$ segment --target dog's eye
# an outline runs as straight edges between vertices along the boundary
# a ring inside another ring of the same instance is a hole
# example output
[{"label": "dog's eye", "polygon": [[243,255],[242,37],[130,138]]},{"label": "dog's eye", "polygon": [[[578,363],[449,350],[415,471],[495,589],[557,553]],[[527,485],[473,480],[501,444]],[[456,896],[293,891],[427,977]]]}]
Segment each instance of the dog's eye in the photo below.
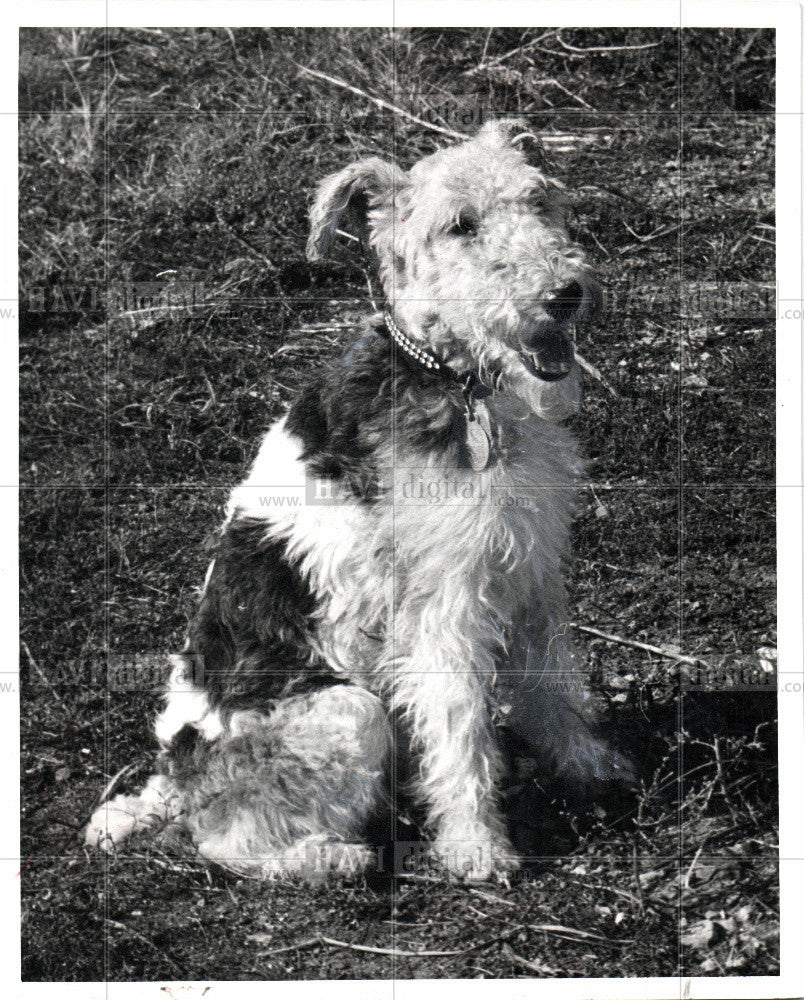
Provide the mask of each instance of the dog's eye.
[{"label": "dog's eye", "polygon": [[448,235],[466,237],[472,237],[477,235],[479,228],[479,220],[474,216],[468,213],[461,213],[456,221],[447,231]]}]

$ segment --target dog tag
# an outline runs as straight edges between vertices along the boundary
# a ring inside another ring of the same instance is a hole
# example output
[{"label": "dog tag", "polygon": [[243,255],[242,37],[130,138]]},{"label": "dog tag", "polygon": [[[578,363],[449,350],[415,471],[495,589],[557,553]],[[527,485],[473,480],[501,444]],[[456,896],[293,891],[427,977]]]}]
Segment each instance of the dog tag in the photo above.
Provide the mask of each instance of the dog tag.
[{"label": "dog tag", "polygon": [[467,417],[467,439],[466,443],[471,465],[474,471],[482,471],[488,466],[491,448],[491,431],[490,418],[486,404],[479,400],[475,400]]}]

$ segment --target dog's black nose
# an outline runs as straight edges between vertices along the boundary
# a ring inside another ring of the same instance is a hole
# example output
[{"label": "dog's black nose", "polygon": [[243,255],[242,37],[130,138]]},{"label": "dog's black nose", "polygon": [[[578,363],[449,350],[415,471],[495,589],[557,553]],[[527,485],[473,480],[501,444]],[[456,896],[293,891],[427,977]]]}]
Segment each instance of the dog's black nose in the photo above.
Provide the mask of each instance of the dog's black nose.
[{"label": "dog's black nose", "polygon": [[584,289],[578,281],[572,281],[567,285],[553,293],[544,303],[544,308],[551,317],[559,322],[565,322],[572,319],[579,311],[583,303],[584,297]]}]

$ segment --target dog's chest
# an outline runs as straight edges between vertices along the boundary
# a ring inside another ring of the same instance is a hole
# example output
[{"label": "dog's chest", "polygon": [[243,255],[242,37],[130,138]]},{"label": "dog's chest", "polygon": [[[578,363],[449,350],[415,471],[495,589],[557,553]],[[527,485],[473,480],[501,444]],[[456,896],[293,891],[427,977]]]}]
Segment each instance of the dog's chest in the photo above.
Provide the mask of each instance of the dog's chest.
[{"label": "dog's chest", "polygon": [[494,442],[489,466],[482,471],[445,467],[434,461],[428,463],[396,462],[391,518],[395,548],[408,572],[416,575],[418,566],[427,566],[434,576],[472,575],[477,582],[478,598],[493,600],[495,593],[516,587],[524,599],[542,586],[545,577],[561,569],[574,510],[576,487],[582,469],[574,439],[564,427],[547,423],[533,416],[515,422],[507,420],[504,398],[489,405]]},{"label": "dog's chest", "polygon": [[[317,616],[322,655],[335,667],[354,673],[357,661],[368,668],[398,609],[433,599],[449,605],[450,595],[471,591],[499,617],[514,613],[513,604],[535,600],[546,579],[560,571],[573,507],[573,484],[580,470],[573,440],[563,428],[530,418],[508,425],[493,404],[490,413],[499,447],[488,468],[481,471],[457,468],[434,455],[409,454],[396,441],[377,457],[382,491],[371,503],[338,494],[337,485],[311,475],[300,456],[300,443],[279,423],[269,433],[248,480],[233,493],[229,516],[261,518],[267,535],[284,540],[287,556],[307,579],[319,602]],[[286,503],[267,503],[265,497],[280,496],[279,486],[292,488]]]}]

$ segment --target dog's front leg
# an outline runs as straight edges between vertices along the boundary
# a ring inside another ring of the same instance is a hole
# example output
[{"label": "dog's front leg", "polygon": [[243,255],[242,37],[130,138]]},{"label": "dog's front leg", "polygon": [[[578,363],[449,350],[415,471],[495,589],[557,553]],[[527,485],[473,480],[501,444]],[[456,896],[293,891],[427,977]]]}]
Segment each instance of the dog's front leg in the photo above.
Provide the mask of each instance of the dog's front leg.
[{"label": "dog's front leg", "polygon": [[405,659],[404,667],[396,671],[394,689],[396,706],[409,723],[414,747],[420,758],[414,792],[427,808],[428,824],[435,836],[434,847],[442,865],[455,875],[472,879],[488,878],[494,871],[503,871],[517,866],[516,856],[505,830],[505,822],[498,807],[498,783],[502,769],[500,753],[492,729],[486,687],[469,660],[449,663],[429,646],[429,651],[421,647]]},{"label": "dog's front leg", "polygon": [[536,614],[534,620],[518,622],[510,647],[505,686],[511,706],[508,723],[537,753],[551,764],[556,775],[579,791],[588,791],[601,782],[633,783],[634,770],[627,759],[596,734],[590,699],[583,670],[569,633],[565,615],[560,618]]}]

